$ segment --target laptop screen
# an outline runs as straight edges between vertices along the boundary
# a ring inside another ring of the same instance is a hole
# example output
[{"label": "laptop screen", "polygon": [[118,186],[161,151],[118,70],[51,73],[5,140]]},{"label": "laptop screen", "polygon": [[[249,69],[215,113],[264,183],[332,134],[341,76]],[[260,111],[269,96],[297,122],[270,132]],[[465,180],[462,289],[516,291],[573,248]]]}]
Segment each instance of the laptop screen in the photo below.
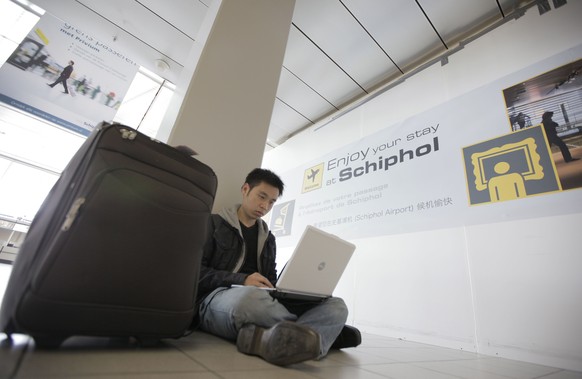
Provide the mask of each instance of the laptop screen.
[{"label": "laptop screen", "polygon": [[326,296],[331,296],[349,261],[356,247],[355,245],[335,235],[326,232],[312,226],[307,226],[294,251],[278,279],[277,290],[305,293]]}]

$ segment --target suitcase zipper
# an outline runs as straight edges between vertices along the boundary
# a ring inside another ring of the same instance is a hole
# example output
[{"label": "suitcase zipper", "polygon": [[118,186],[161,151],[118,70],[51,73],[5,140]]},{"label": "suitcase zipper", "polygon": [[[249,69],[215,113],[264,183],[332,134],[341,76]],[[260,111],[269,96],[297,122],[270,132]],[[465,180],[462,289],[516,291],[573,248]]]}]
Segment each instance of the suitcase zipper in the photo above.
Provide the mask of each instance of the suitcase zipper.
[{"label": "suitcase zipper", "polygon": [[65,220],[61,228],[61,231],[68,231],[73,223],[77,215],[80,208],[84,203],[86,199],[82,197],[80,197],[75,200],[71,206],[66,216],[65,215]]}]

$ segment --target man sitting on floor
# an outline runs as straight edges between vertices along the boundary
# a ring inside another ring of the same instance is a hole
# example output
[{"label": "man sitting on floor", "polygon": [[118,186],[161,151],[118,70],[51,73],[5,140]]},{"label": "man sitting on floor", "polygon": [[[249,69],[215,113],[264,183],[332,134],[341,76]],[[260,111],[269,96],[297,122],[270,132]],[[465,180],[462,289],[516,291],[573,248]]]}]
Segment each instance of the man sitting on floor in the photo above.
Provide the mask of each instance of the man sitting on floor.
[{"label": "man sitting on floor", "polygon": [[[204,247],[198,293],[200,329],[230,340],[236,340],[238,350],[246,354],[257,355],[269,362],[281,366],[324,357],[331,348],[355,347],[361,343],[361,334],[356,328],[345,325],[349,313],[343,299],[332,297],[316,302],[277,300],[258,287],[274,287],[277,279],[275,238],[261,218],[269,212],[278,198],[282,195],[284,187],[282,180],[272,171],[258,168],[249,173],[241,189],[243,202],[211,216],[206,243]],[[245,285],[241,287],[230,287],[233,285]]]}]

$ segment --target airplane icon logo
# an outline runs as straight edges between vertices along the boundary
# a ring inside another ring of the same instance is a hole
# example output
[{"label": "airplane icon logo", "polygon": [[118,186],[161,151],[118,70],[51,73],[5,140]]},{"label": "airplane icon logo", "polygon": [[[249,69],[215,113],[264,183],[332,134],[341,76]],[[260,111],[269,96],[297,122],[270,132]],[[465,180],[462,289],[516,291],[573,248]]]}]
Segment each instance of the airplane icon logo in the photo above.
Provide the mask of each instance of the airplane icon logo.
[{"label": "airplane icon logo", "polygon": [[315,182],[316,176],[319,172],[320,171],[319,169],[315,169],[311,168],[311,174],[309,174],[307,175],[307,179],[311,179],[312,182]]},{"label": "airplane icon logo", "polygon": [[302,193],[304,193],[321,188],[323,181],[324,163],[320,163],[320,164],[306,169],[304,173],[303,183],[302,188]]}]

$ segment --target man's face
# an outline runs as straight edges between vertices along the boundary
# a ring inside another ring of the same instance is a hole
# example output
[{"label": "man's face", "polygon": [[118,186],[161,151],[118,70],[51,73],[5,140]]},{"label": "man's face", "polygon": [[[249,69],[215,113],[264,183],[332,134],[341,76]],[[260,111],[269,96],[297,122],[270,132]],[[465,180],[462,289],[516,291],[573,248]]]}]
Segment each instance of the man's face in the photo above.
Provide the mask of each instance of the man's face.
[{"label": "man's face", "polygon": [[270,211],[279,196],[279,190],[275,187],[263,182],[253,188],[252,189],[248,183],[245,183],[242,188],[242,201],[241,210],[248,219],[255,220],[264,216]]}]

